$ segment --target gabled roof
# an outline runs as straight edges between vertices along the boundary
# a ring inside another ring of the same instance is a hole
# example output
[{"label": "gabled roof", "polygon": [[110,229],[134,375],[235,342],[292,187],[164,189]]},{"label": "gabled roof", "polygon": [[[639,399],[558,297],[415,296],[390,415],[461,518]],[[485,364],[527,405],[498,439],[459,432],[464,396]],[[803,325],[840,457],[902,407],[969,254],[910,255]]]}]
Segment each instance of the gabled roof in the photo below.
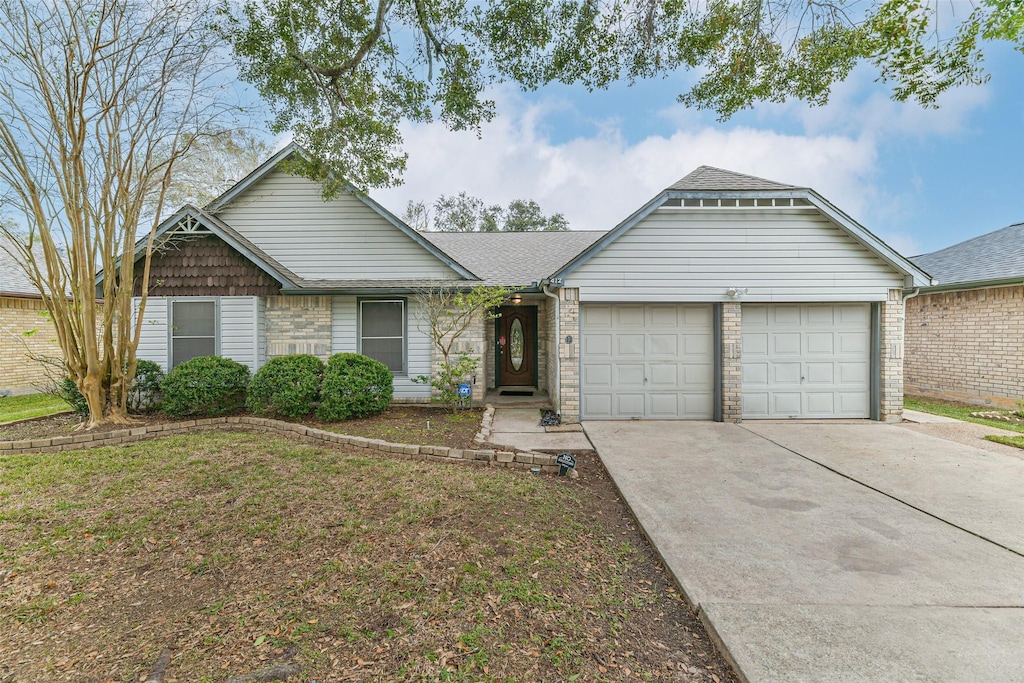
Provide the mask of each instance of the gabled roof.
[{"label": "gabled roof", "polygon": [[[446,265],[468,280],[479,280],[477,276],[382,206],[361,192],[349,187],[348,191],[355,197]],[[221,195],[202,208],[208,213],[215,214],[276,168],[281,163],[294,155],[307,156],[305,150],[295,143],[290,143]]]},{"label": "gabled roof", "polygon": [[425,237],[472,270],[487,284],[510,286],[527,286],[545,279],[605,233],[600,231],[571,231],[470,233],[432,232],[422,233]]},{"label": "gabled roof", "polygon": [[1015,279],[1024,279],[1024,223],[1017,223],[928,254],[912,257],[913,262],[933,275],[938,281],[938,286]]},{"label": "gabled roof", "polygon": [[[154,239],[154,246],[160,245],[161,240],[170,238],[176,228],[189,218],[194,219],[210,232],[220,238],[258,267],[276,280],[286,289],[299,287],[302,280],[300,278],[220,219],[192,205],[187,205],[161,223],[156,232]],[[136,243],[133,256],[137,260],[145,254],[149,239],[148,235]],[[102,272],[97,279],[97,284],[102,280]]]},{"label": "gabled roof", "polygon": [[797,189],[795,186],[710,166],[702,165],[669,187],[668,190],[726,191],[733,190],[768,190]]},{"label": "gabled roof", "polygon": [[864,227],[812,190],[707,166],[701,166],[656,196],[552,275],[551,280],[561,280],[669,200],[716,198],[764,198],[768,197],[800,200],[817,209],[837,227],[865,246],[880,259],[905,276],[908,286],[927,286],[932,282],[929,274],[890,247]]}]

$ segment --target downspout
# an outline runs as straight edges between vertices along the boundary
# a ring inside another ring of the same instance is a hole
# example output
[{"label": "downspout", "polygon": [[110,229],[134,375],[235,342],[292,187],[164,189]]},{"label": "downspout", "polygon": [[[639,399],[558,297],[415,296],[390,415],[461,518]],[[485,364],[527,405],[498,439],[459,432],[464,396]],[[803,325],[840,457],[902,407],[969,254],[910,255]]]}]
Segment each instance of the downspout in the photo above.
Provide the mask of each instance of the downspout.
[{"label": "downspout", "polygon": [[560,414],[560,380],[561,370],[560,343],[561,339],[560,330],[560,299],[558,294],[554,293],[549,290],[549,284],[543,283],[541,288],[543,293],[555,301],[555,308],[554,323],[555,327],[554,334],[554,353],[557,360],[554,381],[554,401],[557,406],[556,412]]},{"label": "downspout", "polygon": [[917,297],[920,293],[921,288],[918,287],[908,294],[904,294],[902,298],[904,304],[910,299]]}]

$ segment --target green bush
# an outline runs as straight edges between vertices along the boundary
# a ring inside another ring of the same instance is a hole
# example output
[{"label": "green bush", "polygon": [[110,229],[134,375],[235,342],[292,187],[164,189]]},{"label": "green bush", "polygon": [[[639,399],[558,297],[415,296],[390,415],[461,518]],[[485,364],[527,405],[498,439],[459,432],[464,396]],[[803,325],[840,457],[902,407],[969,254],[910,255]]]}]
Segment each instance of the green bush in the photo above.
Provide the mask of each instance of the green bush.
[{"label": "green bush", "polygon": [[327,363],[321,388],[321,402],[316,414],[319,419],[329,421],[363,417],[384,412],[389,406],[393,393],[393,377],[391,371],[383,363],[359,354],[341,353],[331,357]]},{"label": "green bush", "polygon": [[165,378],[163,371],[157,363],[146,360],[138,360],[135,376],[129,391],[127,408],[130,413],[145,413],[159,408],[161,396],[161,385]]},{"label": "green bush", "polygon": [[290,417],[303,417],[312,413],[319,396],[320,387],[324,372],[324,363],[313,355],[297,354],[273,358],[259,369],[248,386],[246,406],[254,414],[273,414]]},{"label": "green bush", "polygon": [[162,411],[174,417],[197,416],[212,416],[230,413],[244,406],[246,389],[250,375],[248,367],[229,359],[213,356],[200,356],[185,362],[172,369],[162,383]]},{"label": "green bush", "polygon": [[75,381],[70,378],[65,376],[56,386],[55,394],[69,404],[71,408],[76,414],[81,415],[88,414],[89,410],[88,404],[84,396],[80,391]]}]

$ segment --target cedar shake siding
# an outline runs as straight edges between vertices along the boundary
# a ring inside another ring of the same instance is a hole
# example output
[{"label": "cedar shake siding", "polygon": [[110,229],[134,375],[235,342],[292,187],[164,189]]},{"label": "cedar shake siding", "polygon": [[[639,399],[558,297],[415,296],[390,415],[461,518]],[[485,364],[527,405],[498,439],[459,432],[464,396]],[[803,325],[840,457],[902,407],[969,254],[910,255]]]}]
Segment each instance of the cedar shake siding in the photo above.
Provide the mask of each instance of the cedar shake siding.
[{"label": "cedar shake siding", "polygon": [[[151,261],[149,297],[171,296],[274,296],[280,293],[280,284],[272,277],[256,266],[216,235],[205,235],[185,239],[176,238],[163,245]],[[136,268],[138,276],[133,294],[141,296],[141,277],[142,261]]]}]

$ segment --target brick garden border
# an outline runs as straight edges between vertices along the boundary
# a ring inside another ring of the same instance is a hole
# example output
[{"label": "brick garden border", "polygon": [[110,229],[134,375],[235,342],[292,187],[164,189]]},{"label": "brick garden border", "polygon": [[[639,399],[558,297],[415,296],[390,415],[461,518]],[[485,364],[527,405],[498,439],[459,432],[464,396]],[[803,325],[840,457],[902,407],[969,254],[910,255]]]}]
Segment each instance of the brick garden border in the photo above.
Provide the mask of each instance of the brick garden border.
[{"label": "brick garden border", "polygon": [[460,449],[447,447],[392,443],[381,440],[342,434],[305,426],[301,424],[251,416],[226,416],[144,426],[103,433],[74,435],[16,441],[0,441],[0,456],[23,454],[48,453],[130,443],[156,437],[199,430],[220,429],[226,426],[243,425],[260,430],[297,435],[309,441],[337,445],[346,445],[409,459],[520,469],[540,467],[542,472],[555,474],[558,470],[554,455],[529,451],[513,451],[486,449]]}]

